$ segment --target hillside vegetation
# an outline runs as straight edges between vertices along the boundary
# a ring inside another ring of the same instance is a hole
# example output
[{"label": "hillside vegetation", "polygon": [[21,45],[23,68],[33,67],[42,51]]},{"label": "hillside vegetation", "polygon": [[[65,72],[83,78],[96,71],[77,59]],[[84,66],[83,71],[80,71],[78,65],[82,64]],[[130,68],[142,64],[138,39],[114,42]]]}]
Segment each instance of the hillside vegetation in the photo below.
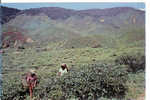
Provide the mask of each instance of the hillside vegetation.
[{"label": "hillside vegetation", "polygon": [[[143,94],[145,94],[145,24],[145,12],[136,9],[125,7],[110,8],[108,9],[93,9],[77,11],[75,10],[54,7],[38,8],[22,10],[15,14],[15,16],[7,22],[3,23],[2,28],[3,32],[2,37],[2,48],[1,46],[3,60],[2,63],[3,66],[2,71],[2,100],[30,100],[29,93],[22,88],[21,83],[21,79],[22,75],[31,69],[36,69],[38,80],[38,84],[33,93],[33,100],[138,100],[138,98],[142,96],[144,98]],[[62,63],[66,63],[69,68],[69,72],[62,77],[58,77],[57,73]]]}]

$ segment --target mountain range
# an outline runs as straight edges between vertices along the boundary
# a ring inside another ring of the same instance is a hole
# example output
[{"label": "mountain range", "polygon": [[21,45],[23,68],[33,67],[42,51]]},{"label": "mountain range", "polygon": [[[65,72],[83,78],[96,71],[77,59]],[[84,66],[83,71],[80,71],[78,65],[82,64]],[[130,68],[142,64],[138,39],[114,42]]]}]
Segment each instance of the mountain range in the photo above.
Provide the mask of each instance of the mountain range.
[{"label": "mountain range", "polygon": [[[3,32],[2,37],[2,41],[7,41],[9,44],[11,39],[14,44],[16,40],[26,42],[28,38],[29,39],[36,42],[40,42],[42,43],[46,42],[48,43],[61,41],[65,41],[66,45],[67,45],[72,42],[69,41],[75,41],[79,39],[83,39],[84,41],[86,37],[92,37],[88,40],[93,39],[93,36],[94,37],[101,37],[99,38],[94,38],[95,39],[99,40],[102,36],[117,37],[124,36],[124,34],[132,32],[137,32],[137,30],[141,30],[142,34],[146,33],[145,32],[145,11],[144,11],[129,7],[120,7],[101,9],[96,9],[78,10],[68,9],[56,7],[52,7],[34,8],[22,10],[11,8],[5,7],[1,7],[2,11],[2,22],[1,20]],[[15,38],[14,39],[15,35],[9,35],[9,38],[7,33],[16,34],[20,36],[20,38]],[[87,45],[87,43],[83,43],[83,45]]]}]

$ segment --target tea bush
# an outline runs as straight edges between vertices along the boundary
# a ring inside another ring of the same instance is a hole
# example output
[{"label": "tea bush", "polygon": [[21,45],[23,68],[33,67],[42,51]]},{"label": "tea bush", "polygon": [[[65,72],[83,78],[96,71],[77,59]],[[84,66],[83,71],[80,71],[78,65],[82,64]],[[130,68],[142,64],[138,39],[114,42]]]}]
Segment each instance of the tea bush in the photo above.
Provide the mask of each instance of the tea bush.
[{"label": "tea bush", "polygon": [[128,66],[128,72],[136,73],[136,72],[140,71],[144,71],[145,69],[145,55],[141,53],[132,53],[134,54],[129,53],[128,54],[124,54],[118,57],[115,61],[117,64],[123,64]]},{"label": "tea bush", "polygon": [[14,79],[12,80],[8,80],[4,82],[3,81],[2,90],[2,100],[24,100],[25,99],[26,91],[24,91],[21,87],[21,81],[18,79]]},{"label": "tea bush", "polygon": [[[18,76],[20,75],[16,76],[14,75],[13,77],[9,77],[6,81],[6,78],[5,81],[2,82],[2,100],[26,100],[26,97],[29,96],[29,90],[27,88],[23,88],[23,85],[21,84],[22,82],[21,81],[21,77]],[[39,83],[39,80],[38,81]]]},{"label": "tea bush", "polygon": [[[68,73],[61,77],[57,77],[56,75],[46,76],[39,76],[40,83],[37,86],[34,90],[33,94],[34,100],[45,100],[49,99],[56,100],[65,100],[69,99],[70,100],[72,98],[80,100],[97,100],[97,99],[102,97],[107,98],[123,98],[126,93],[127,89],[126,80],[127,82],[128,76],[127,70],[125,66],[126,65],[106,64],[93,64],[91,65],[87,65],[76,67],[71,69]],[[3,81],[3,86],[2,99],[5,100],[26,100],[29,96],[29,92],[23,89],[22,90],[21,82],[18,78],[14,77],[14,78],[8,80],[4,82]]]},{"label": "tea bush", "polygon": [[60,78],[56,78],[52,77],[47,80],[42,86],[37,88],[35,94],[38,99],[40,98],[45,99],[50,98],[54,100],[64,100],[72,98],[77,98],[80,100],[96,100],[101,97],[112,98],[112,97],[119,98],[123,98],[127,90],[126,82],[128,78],[126,68],[124,65],[119,65],[97,64],[95,65],[82,66],[80,69],[72,69],[69,73],[65,75]]}]

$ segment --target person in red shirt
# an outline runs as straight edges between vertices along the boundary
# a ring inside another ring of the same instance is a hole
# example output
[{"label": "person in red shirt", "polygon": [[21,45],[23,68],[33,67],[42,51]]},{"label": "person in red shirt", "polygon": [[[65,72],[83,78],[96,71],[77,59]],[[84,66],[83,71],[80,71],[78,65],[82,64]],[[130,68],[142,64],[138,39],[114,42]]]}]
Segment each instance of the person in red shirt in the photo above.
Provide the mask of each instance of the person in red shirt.
[{"label": "person in red shirt", "polygon": [[23,87],[27,87],[27,90],[28,88],[30,93],[30,97],[32,100],[32,95],[34,87],[37,85],[37,76],[35,72],[36,71],[32,69],[27,73],[26,72],[25,76],[22,81]]}]

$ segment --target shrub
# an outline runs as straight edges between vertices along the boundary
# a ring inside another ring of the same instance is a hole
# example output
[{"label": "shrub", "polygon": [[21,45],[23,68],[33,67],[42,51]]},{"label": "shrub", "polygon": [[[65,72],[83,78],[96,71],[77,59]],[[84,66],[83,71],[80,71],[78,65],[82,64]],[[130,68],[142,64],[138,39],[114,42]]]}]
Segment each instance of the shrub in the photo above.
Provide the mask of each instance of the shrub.
[{"label": "shrub", "polygon": [[[97,100],[97,99],[102,97],[107,98],[123,98],[126,93],[127,89],[126,82],[128,78],[126,66],[125,68],[124,65],[100,64],[96,64],[94,65],[87,65],[79,67],[73,68],[65,75],[61,77],[61,78],[54,75],[52,76],[40,76],[40,82],[34,90],[33,94],[34,100],[45,100],[49,99],[56,100],[66,100],[72,98],[80,100]],[[6,80],[3,84],[3,91],[2,95],[3,95],[2,99],[5,100],[24,100],[28,98],[29,96],[28,92],[22,89],[20,84],[21,82],[19,79],[15,78],[11,80]]]},{"label": "shrub", "polygon": [[144,71],[145,69],[145,55],[140,53],[134,53],[136,54],[132,53],[134,54],[125,54],[118,57],[115,61],[117,64],[123,64],[128,66],[128,72],[136,73],[136,72],[140,71]]},{"label": "shrub", "polygon": [[39,92],[41,93],[37,93],[39,99],[40,98],[50,98],[54,100],[64,100],[72,98],[77,98],[80,100],[96,100],[101,97],[111,98],[112,97],[120,98],[124,96],[127,90],[126,82],[127,80],[127,73],[125,67],[124,67],[121,65],[113,65],[99,64],[101,65],[84,66],[83,68],[83,66],[79,69],[72,69],[69,73],[65,75],[60,78],[56,79],[57,78],[50,78],[46,83],[48,84],[43,85],[42,89],[43,90]]},{"label": "shrub", "polygon": [[12,79],[14,80],[8,80],[4,82],[3,81],[2,90],[2,100],[24,100],[26,95],[26,91],[24,91],[21,87],[21,83],[20,85],[21,81],[17,79]]},{"label": "shrub", "polygon": [[17,76],[14,76],[12,77],[4,80],[6,81],[3,81],[2,86],[2,100],[26,100],[26,97],[29,96],[29,90],[27,88],[23,88],[23,85],[21,84],[22,82],[21,83],[21,78],[20,78]]}]

